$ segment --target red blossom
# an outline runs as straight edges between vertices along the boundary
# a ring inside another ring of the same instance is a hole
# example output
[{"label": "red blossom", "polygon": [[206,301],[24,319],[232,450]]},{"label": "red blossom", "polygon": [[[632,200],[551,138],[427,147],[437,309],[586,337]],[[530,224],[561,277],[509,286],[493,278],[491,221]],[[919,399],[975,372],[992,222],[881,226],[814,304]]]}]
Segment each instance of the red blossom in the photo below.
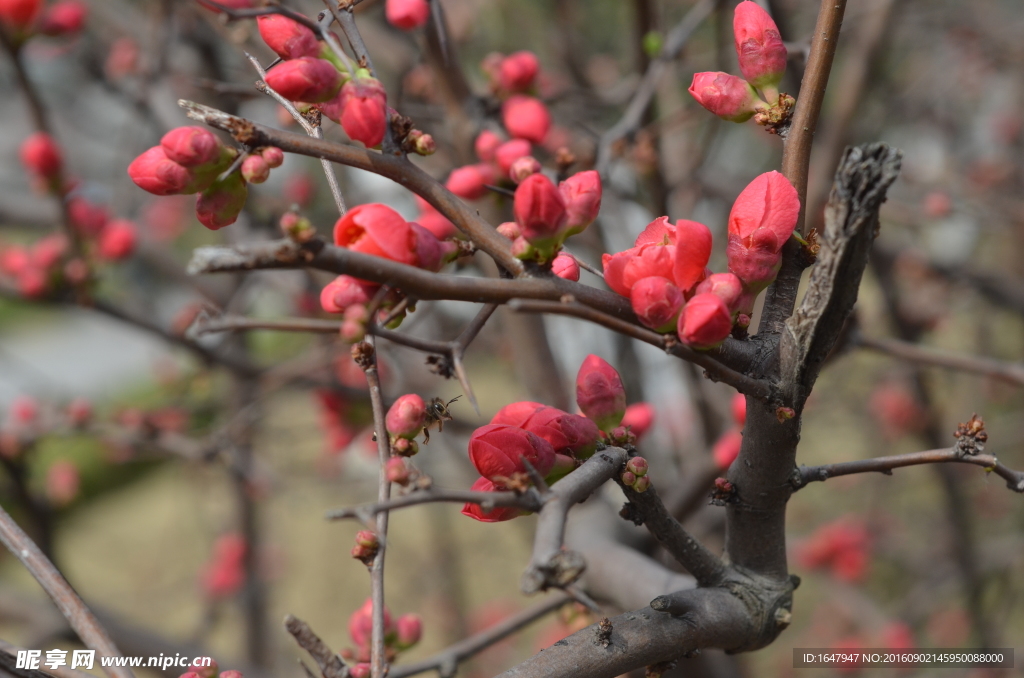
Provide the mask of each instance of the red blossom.
[{"label": "red blossom", "polygon": [[385,15],[389,23],[402,30],[411,30],[421,27],[427,22],[430,12],[430,6],[427,0],[386,0],[385,9]]},{"label": "red blossom", "polygon": [[418,262],[416,247],[416,237],[408,222],[396,211],[382,204],[371,203],[354,207],[335,223],[334,230],[334,241],[336,245],[360,252],[415,266]]},{"label": "red blossom", "polygon": [[626,408],[626,394],[619,374],[612,366],[598,356],[591,354],[586,357],[581,366],[576,379],[576,401],[585,416],[595,422],[601,430],[607,432],[620,425]]},{"label": "red blossom", "polygon": [[[521,510],[514,507],[496,507],[486,512],[479,504],[472,503],[466,503],[460,513],[479,521],[487,523],[502,522],[513,519],[524,514]],[[472,491],[483,492],[494,492],[503,490],[486,478],[481,477],[475,481],[471,488]]]},{"label": "red blossom", "polygon": [[695,296],[687,302],[678,320],[677,331],[682,342],[696,349],[709,349],[721,344],[729,335],[733,326],[732,312],[718,295],[711,293],[702,293]]},{"label": "red blossom", "polygon": [[341,85],[341,75],[330,61],[313,57],[305,56],[284,61],[267,71],[265,80],[267,85],[287,99],[294,101],[313,103],[325,102],[335,96]]},{"label": "red blossom", "polygon": [[705,109],[728,121],[740,123],[748,120],[757,112],[758,104],[765,105],[758,98],[751,85],[739,77],[724,72],[701,72],[694,75],[689,92]]},{"label": "red blossom", "polygon": [[315,34],[312,30],[290,18],[279,14],[268,14],[257,17],[257,24],[260,35],[268,46],[283,59],[293,59],[303,57],[315,57],[320,53],[321,47]]},{"label": "red blossom", "polygon": [[517,473],[527,473],[522,459],[526,459],[543,477],[550,471],[554,463],[555,452],[550,443],[536,435],[520,428],[505,425],[489,424],[475,430],[469,441],[469,458],[481,476],[497,483],[501,482],[500,478],[508,478]]}]

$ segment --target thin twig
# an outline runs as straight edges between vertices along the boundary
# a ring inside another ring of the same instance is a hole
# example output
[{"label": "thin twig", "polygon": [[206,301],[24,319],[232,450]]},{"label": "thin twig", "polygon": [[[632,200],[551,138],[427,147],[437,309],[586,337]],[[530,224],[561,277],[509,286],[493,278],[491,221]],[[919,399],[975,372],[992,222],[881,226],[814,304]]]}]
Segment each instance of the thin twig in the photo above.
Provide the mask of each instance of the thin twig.
[{"label": "thin twig", "polygon": [[340,656],[328,647],[306,622],[291,615],[287,615],[284,624],[286,629],[293,637],[299,646],[306,650],[317,663],[323,678],[348,678],[349,670]]},{"label": "thin twig", "polygon": [[872,338],[858,335],[852,339],[852,344],[897,358],[920,364],[939,367],[982,375],[1019,386],[1024,386],[1024,365],[937,349],[910,342],[893,339]]},{"label": "thin twig", "polygon": [[533,512],[539,511],[542,504],[540,497],[534,489],[521,494],[512,491],[480,492],[469,490],[430,489],[415,492],[386,501],[330,511],[326,516],[328,520],[357,519],[364,522],[382,512],[417,505],[442,502],[449,503],[465,503],[478,504],[487,511],[497,508],[514,507]]},{"label": "thin twig", "polygon": [[234,316],[225,316],[218,318],[197,319],[193,331],[198,335],[221,332],[228,332],[258,330],[271,330],[276,331],[336,334],[340,331],[341,323],[337,321],[307,318],[262,319]]}]

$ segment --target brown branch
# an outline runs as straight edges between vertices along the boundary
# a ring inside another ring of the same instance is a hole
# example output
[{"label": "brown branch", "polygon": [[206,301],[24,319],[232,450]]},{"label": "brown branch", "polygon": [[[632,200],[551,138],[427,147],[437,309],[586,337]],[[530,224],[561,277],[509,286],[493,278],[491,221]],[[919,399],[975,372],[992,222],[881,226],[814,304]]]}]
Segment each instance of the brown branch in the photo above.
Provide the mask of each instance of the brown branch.
[{"label": "brown branch", "polygon": [[1019,386],[1024,386],[1024,365],[982,357],[963,354],[925,346],[911,342],[893,339],[869,338],[858,334],[850,341],[854,345],[922,365],[939,367],[983,375],[1001,381]]},{"label": "brown branch", "polygon": [[428,658],[412,664],[394,667],[388,673],[389,678],[406,678],[435,669],[442,678],[454,676],[460,663],[523,629],[529,625],[572,601],[571,597],[561,593],[557,593],[550,596],[545,600],[449,647]]},{"label": "brown branch", "polygon": [[264,330],[313,333],[336,334],[340,331],[341,323],[337,321],[308,318],[262,319],[228,315],[217,318],[198,318],[192,329],[198,335],[213,333],[258,330]]},{"label": "brown branch", "polygon": [[573,583],[582,573],[585,568],[585,563],[579,553],[564,549],[564,537],[566,520],[569,510],[576,504],[584,500],[608,480],[620,471],[627,458],[626,450],[615,447],[608,447],[596,453],[578,468],[562,479],[546,493],[542,495],[543,506],[540,511],[536,529],[531,560],[521,579],[520,587],[523,592],[529,594],[552,587],[563,588]]},{"label": "brown branch", "polygon": [[835,477],[860,473],[876,472],[891,475],[892,469],[927,464],[960,463],[977,465],[989,472],[993,472],[1007,481],[1007,487],[1015,492],[1024,493],[1024,472],[1011,469],[1000,463],[995,456],[986,454],[968,455],[954,449],[946,448],[870,459],[815,466],[800,466],[793,474],[791,482],[795,489],[801,489],[811,482],[822,481]]},{"label": "brown branch", "polygon": [[[118,657],[122,656],[107,633],[92,613],[60,573],[11,517],[0,506],[0,540],[14,556],[18,558],[50,597],[84,644],[102,657]],[[134,678],[134,674],[127,667],[102,667],[111,678]]]},{"label": "brown branch", "polygon": [[307,651],[316,662],[320,670],[322,678],[348,678],[350,672],[341,657],[325,644],[306,622],[291,615],[287,615],[284,624],[286,629],[293,637],[298,645]]},{"label": "brown branch", "polygon": [[422,504],[444,502],[477,504],[489,511],[497,507],[514,507],[533,512],[539,511],[543,504],[539,495],[534,490],[521,494],[510,491],[488,492],[480,492],[468,490],[431,489],[415,492],[383,501],[349,508],[334,510],[327,513],[326,518],[330,520],[350,519],[354,518],[367,523],[370,518],[382,512]]},{"label": "brown branch", "polygon": [[179,105],[185,109],[190,118],[228,132],[243,145],[258,147],[268,145],[277,146],[284,151],[328,160],[372,172],[391,179],[422,197],[448,218],[475,243],[511,274],[520,275],[524,270],[522,262],[511,254],[510,243],[469,207],[440,183],[414,165],[404,156],[388,155],[353,146],[331,142],[271,128],[194,102],[179,100]]}]

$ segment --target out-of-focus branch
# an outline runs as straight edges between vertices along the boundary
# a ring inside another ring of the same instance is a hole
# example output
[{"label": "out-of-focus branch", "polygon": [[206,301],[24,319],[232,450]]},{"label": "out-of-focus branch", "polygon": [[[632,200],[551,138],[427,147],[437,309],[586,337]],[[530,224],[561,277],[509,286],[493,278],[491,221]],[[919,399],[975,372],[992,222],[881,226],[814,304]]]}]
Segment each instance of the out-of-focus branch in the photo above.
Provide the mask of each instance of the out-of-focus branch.
[{"label": "out-of-focus branch", "polygon": [[442,678],[449,678],[455,675],[459,664],[497,643],[572,601],[571,597],[561,593],[556,593],[539,603],[453,645],[424,660],[408,665],[393,667],[387,676],[391,678],[406,678],[435,669]]},{"label": "out-of-focus branch", "polygon": [[337,321],[309,318],[289,318],[277,320],[252,318],[231,315],[215,318],[198,319],[193,330],[197,335],[213,333],[258,330],[267,330],[293,332],[334,334],[339,332],[341,323]]},{"label": "out-of-focus branch", "polygon": [[[10,516],[0,506],[0,540],[15,557],[19,559],[50,597],[84,644],[102,657],[121,657],[120,653],[109,636],[92,613],[60,573]],[[134,678],[132,671],[125,667],[110,666],[103,669],[112,678]]]},{"label": "out-of-focus branch", "polygon": [[322,678],[348,678],[349,670],[340,656],[328,647],[306,622],[291,615],[285,617],[284,627],[293,637],[298,645],[307,651],[316,662],[320,670]]},{"label": "out-of-focus branch", "polygon": [[834,477],[861,473],[876,472],[891,475],[893,469],[926,464],[957,463],[973,464],[995,473],[1007,481],[1007,487],[1018,493],[1024,493],[1024,472],[1011,469],[1000,463],[994,455],[983,454],[967,455],[955,449],[946,448],[863,460],[816,466],[802,466],[794,472],[791,483],[798,490],[812,482],[824,481]]},{"label": "out-of-focus branch", "polygon": [[1024,365],[948,351],[901,340],[866,337],[858,333],[852,337],[851,344],[857,346],[921,365],[938,367],[982,375],[1001,381],[1024,387]]},{"label": "out-of-focus branch", "polygon": [[442,502],[478,504],[488,512],[497,507],[515,507],[534,512],[539,511],[544,503],[534,489],[522,494],[510,491],[482,492],[467,490],[430,489],[415,492],[381,502],[362,505],[355,507],[335,510],[327,513],[327,519],[334,520],[354,518],[364,522],[382,512],[421,504]]}]

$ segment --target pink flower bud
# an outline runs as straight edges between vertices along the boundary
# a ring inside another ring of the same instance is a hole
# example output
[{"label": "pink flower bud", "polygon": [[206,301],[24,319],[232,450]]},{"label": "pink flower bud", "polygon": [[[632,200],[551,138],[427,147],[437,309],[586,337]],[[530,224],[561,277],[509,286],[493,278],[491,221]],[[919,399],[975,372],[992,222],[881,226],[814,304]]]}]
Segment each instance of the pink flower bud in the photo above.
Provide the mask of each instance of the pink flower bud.
[{"label": "pink flower bud", "polygon": [[321,292],[320,300],[323,310],[329,313],[343,313],[345,309],[354,304],[369,304],[379,287],[376,283],[365,281],[346,275],[341,275],[326,285]]},{"label": "pink flower bud", "polygon": [[511,92],[518,92],[528,90],[533,84],[539,69],[539,63],[537,57],[530,51],[520,51],[507,56],[502,60],[498,69],[498,78],[502,89]]},{"label": "pink flower bud", "polygon": [[283,59],[293,59],[303,57],[316,57],[320,52],[320,45],[314,32],[307,27],[287,17],[277,14],[270,14],[257,17],[257,24],[260,35],[266,44]]},{"label": "pink flower bud", "polygon": [[426,412],[424,400],[418,394],[407,394],[399,397],[391,406],[386,416],[386,428],[393,438],[402,438],[413,439],[421,432],[426,419]]},{"label": "pink flower bud", "polygon": [[[368,648],[372,632],[373,604],[371,599],[367,599],[363,605],[350,616],[348,629],[353,642],[360,648]],[[385,606],[384,613],[384,620],[385,632],[389,633],[392,629],[392,624],[390,612]]]},{"label": "pink flower bud", "polygon": [[695,294],[710,293],[719,296],[728,308],[732,311],[737,308],[743,293],[742,283],[737,276],[731,273],[717,273],[711,275],[697,286],[695,290]]},{"label": "pink flower bud", "polygon": [[[358,343],[364,340],[366,335],[366,320],[363,318],[344,318],[339,329],[339,336],[342,341],[350,345]],[[357,307],[353,307],[346,308],[346,312]]]},{"label": "pink flower bud", "polygon": [[381,143],[385,135],[387,125],[386,92],[382,84],[374,78],[357,73],[356,77],[350,80],[342,87],[339,97],[341,110],[338,120],[349,137],[354,140],[362,142],[366,147],[371,148]]},{"label": "pink flower bud", "polygon": [[14,399],[10,406],[9,415],[12,423],[19,425],[28,425],[34,423],[39,415],[39,405],[35,398],[25,395],[20,395]]},{"label": "pink flower bud", "polygon": [[336,95],[341,85],[341,75],[330,61],[312,57],[304,56],[279,63],[268,71],[265,79],[268,86],[289,100],[312,103],[326,102]]},{"label": "pink flower bud", "polygon": [[188,169],[168,158],[162,146],[156,146],[149,149],[132,161],[127,170],[129,175],[135,184],[144,190],[159,196],[165,196],[185,192],[195,178]]},{"label": "pink flower bud", "polygon": [[35,23],[41,8],[42,0],[0,0],[0,21],[7,30],[18,33],[28,30]]},{"label": "pink flower bud", "polygon": [[760,89],[777,87],[785,71],[787,60],[787,52],[775,23],[767,12],[757,4],[749,0],[745,0],[735,7],[733,24],[735,45],[741,71],[745,79],[752,85]]},{"label": "pink flower bud", "polygon": [[558,277],[576,282],[579,281],[581,272],[579,264],[573,256],[561,251],[552,262],[552,273]]},{"label": "pink flower bud", "polygon": [[394,210],[382,204],[370,203],[352,208],[336,222],[334,229],[334,240],[336,245],[367,254],[381,257],[405,264],[414,266],[418,264],[418,257],[416,249],[416,237],[408,222]]},{"label": "pink flower bud", "polygon": [[[461,513],[478,521],[487,523],[502,522],[510,520],[524,514],[519,509],[512,507],[496,507],[486,512],[479,504],[465,503]],[[490,480],[482,477],[476,480],[470,490],[480,492],[494,492],[503,490]]]},{"label": "pink flower bud", "polygon": [[270,168],[276,168],[282,165],[284,161],[284,153],[279,147],[269,146],[260,150],[260,154]]},{"label": "pink flower bud", "polygon": [[655,408],[649,403],[643,402],[631,405],[626,408],[621,425],[628,428],[635,435],[638,441],[650,429],[654,422],[656,414]]},{"label": "pink flower bud", "polygon": [[493,183],[495,179],[494,172],[491,166],[486,164],[475,164],[457,168],[451,172],[445,184],[446,188],[459,197],[469,200],[475,200],[484,196],[487,192],[486,185]]},{"label": "pink flower bud", "polygon": [[59,174],[62,168],[62,154],[59,147],[50,135],[43,132],[36,132],[25,139],[20,148],[20,157],[23,164],[30,172],[47,180],[52,180]]},{"label": "pink flower bud", "polygon": [[80,491],[80,476],[78,468],[74,463],[68,460],[60,460],[55,462],[48,468],[46,476],[46,492],[47,498],[52,505],[60,507],[65,506],[73,501]]},{"label": "pink flower bud", "polygon": [[496,228],[497,232],[509,239],[514,240],[521,237],[521,233],[518,226],[515,222],[504,222]]},{"label": "pink flower bud", "polygon": [[576,378],[576,401],[585,416],[595,422],[600,429],[607,432],[619,425],[622,420],[626,407],[626,395],[618,372],[609,364],[598,356],[590,354],[583,362]]},{"label": "pink flower bud", "polygon": [[40,20],[39,29],[41,33],[51,36],[63,36],[76,34],[82,30],[88,11],[87,6],[79,0],[63,0],[47,7]]},{"label": "pink flower bud", "polygon": [[249,155],[242,163],[240,170],[243,177],[247,182],[254,184],[259,184],[264,182],[270,177],[270,166],[261,155]]},{"label": "pink flower bud", "polygon": [[508,478],[517,473],[526,473],[526,468],[522,460],[525,459],[544,477],[553,467],[555,453],[551,444],[533,433],[512,426],[489,424],[475,430],[469,441],[469,457],[476,469],[483,477],[500,484],[502,478]]},{"label": "pink flower bud", "polygon": [[395,483],[404,486],[408,486],[410,479],[410,475],[408,467],[404,459],[398,458],[390,458],[385,467],[385,475],[389,482]]},{"label": "pink flower bud", "polygon": [[796,190],[781,173],[773,171],[757,176],[738,196],[731,210],[728,223],[729,240],[727,250],[729,268],[743,283],[750,297],[749,302],[750,308],[740,308],[741,312],[750,314],[754,296],[770,284],[776,277],[781,261],[780,251],[793,232],[800,210],[800,203]]},{"label": "pink flower bud", "polygon": [[495,160],[496,151],[502,144],[501,138],[493,132],[485,129],[477,137],[474,144],[475,151],[479,159],[483,162],[491,162]]},{"label": "pink flower bud", "polygon": [[29,255],[33,266],[43,269],[47,269],[53,267],[66,254],[68,247],[68,242],[66,237],[62,234],[55,234],[41,239],[34,244],[31,249]]},{"label": "pink flower bud", "polygon": [[355,540],[355,544],[369,548],[375,548],[379,547],[379,540],[377,536],[374,532],[367,530],[361,530],[356,533]]},{"label": "pink flower bud", "polygon": [[389,23],[402,30],[411,30],[421,27],[427,22],[430,12],[430,7],[427,0],[386,0],[385,9],[385,14]]},{"label": "pink flower bud", "polygon": [[414,614],[406,614],[399,617],[396,621],[396,642],[398,649],[403,650],[410,648],[419,642],[422,635],[422,622],[419,616]]},{"label": "pink flower bud", "polygon": [[534,246],[546,247],[557,243],[563,234],[567,216],[563,199],[554,184],[544,174],[534,174],[525,179],[516,189],[513,204],[513,211],[523,237]]},{"label": "pink flower bud", "polygon": [[758,105],[763,104],[750,84],[741,78],[722,72],[702,72],[694,75],[689,92],[705,109],[728,121],[740,123],[749,120],[757,110]]},{"label": "pink flower bud", "polygon": [[720,297],[712,293],[697,294],[687,302],[679,318],[677,329],[681,341],[693,348],[702,349],[712,348],[723,342],[729,335],[733,325],[732,314]]},{"label": "pink flower bud", "polygon": [[531,153],[531,147],[530,142],[524,139],[514,139],[501,144],[494,150],[494,159],[502,173],[507,176],[513,163],[518,159],[522,157],[527,156]]},{"label": "pink flower bud", "polygon": [[632,473],[638,477],[642,477],[647,474],[649,467],[648,461],[642,457],[637,456],[631,458],[627,461],[626,468],[627,471]]},{"label": "pink flower bud", "polygon": [[14,277],[18,276],[21,272],[30,266],[31,262],[28,251],[24,248],[17,246],[12,246],[0,252],[0,271],[9,276]]},{"label": "pink flower bud", "polygon": [[630,472],[626,471],[620,475],[620,480],[624,485],[631,486],[635,483],[636,479],[636,475]]},{"label": "pink flower bud", "polygon": [[423,156],[428,156],[433,154],[437,149],[436,143],[432,136],[415,129],[408,133],[405,144],[411,144],[411,150],[417,154]]},{"label": "pink flower bud", "polygon": [[528,177],[534,174],[541,172],[542,168],[540,162],[531,156],[524,156],[514,161],[509,171],[509,177],[514,183],[519,184]]},{"label": "pink flower bud", "polygon": [[238,173],[234,173],[223,181],[218,181],[197,196],[196,209],[197,220],[210,230],[217,230],[235,222],[245,205],[247,197],[247,187],[245,182]]},{"label": "pink flower bud", "polygon": [[161,146],[167,158],[184,167],[191,168],[207,164],[218,160],[221,154],[221,143],[213,133],[202,127],[190,126],[176,128],[166,133],[161,140]]},{"label": "pink flower bud", "polygon": [[504,102],[502,109],[503,123],[510,135],[516,138],[525,139],[534,143],[541,143],[547,135],[551,125],[551,118],[547,107],[538,99],[522,95],[514,95]]},{"label": "pink flower bud", "polygon": [[119,219],[109,222],[99,235],[97,252],[101,258],[111,261],[118,261],[131,255],[135,248],[137,236],[135,224],[129,220]]},{"label": "pink flower bud", "polygon": [[727,470],[739,455],[742,443],[742,432],[738,429],[731,429],[721,436],[713,446],[712,455],[713,460],[717,468],[723,471]]},{"label": "pink flower bud", "polygon": [[636,492],[641,494],[647,491],[651,484],[650,478],[648,476],[644,476],[636,479],[636,480],[632,485],[632,489]]},{"label": "pink flower bud", "polygon": [[673,278],[676,284],[680,289],[688,294],[692,291],[695,285],[704,279],[706,267],[710,257],[712,246],[712,235],[708,227],[698,222],[687,220],[680,220],[675,223],[676,241],[676,253],[673,271]]},{"label": "pink flower bud", "polygon": [[642,324],[659,332],[665,333],[673,331],[680,312],[684,304],[684,297],[681,291],[667,279],[659,276],[653,276],[639,280],[630,290],[630,299],[632,307]]},{"label": "pink flower bud", "polygon": [[416,441],[403,438],[398,438],[392,445],[392,452],[403,457],[410,457],[416,455],[418,452],[418,445]]},{"label": "pink flower bud", "polygon": [[108,211],[104,206],[93,204],[85,198],[80,196],[75,196],[68,201],[68,211],[71,223],[75,230],[81,235],[91,237],[97,236],[106,226],[110,216]]},{"label": "pink flower bud", "polygon": [[568,216],[567,221],[569,236],[582,232],[596,219],[600,208],[602,195],[602,186],[599,173],[593,169],[575,174],[559,184],[559,190],[565,203]]},{"label": "pink flower bud", "polygon": [[746,397],[741,393],[736,393],[731,400],[731,411],[734,421],[738,427],[742,428],[745,424],[746,418]]},{"label": "pink flower bud", "polygon": [[89,400],[82,398],[76,398],[68,405],[67,414],[69,422],[73,427],[80,428],[85,426],[91,419],[93,415],[93,407]]}]

